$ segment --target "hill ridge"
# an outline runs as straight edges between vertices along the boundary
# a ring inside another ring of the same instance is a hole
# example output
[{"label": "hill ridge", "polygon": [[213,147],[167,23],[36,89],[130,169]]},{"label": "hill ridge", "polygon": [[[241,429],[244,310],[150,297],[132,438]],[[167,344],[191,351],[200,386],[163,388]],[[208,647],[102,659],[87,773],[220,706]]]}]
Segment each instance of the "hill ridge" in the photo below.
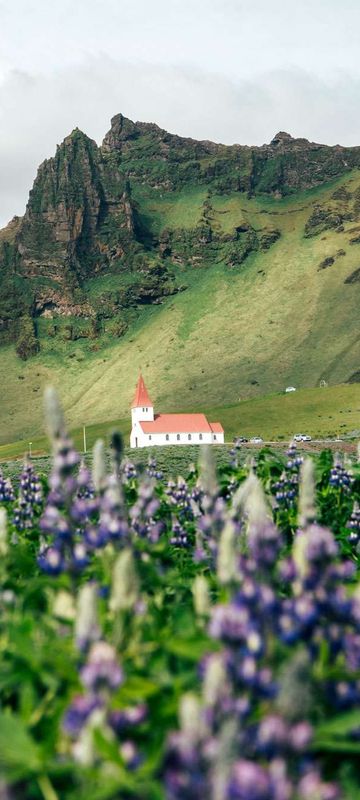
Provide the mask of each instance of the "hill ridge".
[{"label": "hill ridge", "polygon": [[111,408],[116,401],[120,414],[125,413],[140,360],[146,370],[161,402],[171,410],[175,395],[185,410],[197,403],[219,404],[283,388],[288,383],[312,387],[323,377],[334,382],[347,381],[360,372],[360,345],[358,339],[358,311],[360,279],[360,148],[322,145],[279,131],[269,144],[254,147],[203,142],[171,134],[152,123],[136,123],[116,114],[101,146],[76,127],[39,168],[23,218],[16,218],[0,234],[0,348],[4,388],[0,424],[21,435],[24,409],[35,408],[37,394],[48,380],[63,383],[73,420],[115,417]]}]

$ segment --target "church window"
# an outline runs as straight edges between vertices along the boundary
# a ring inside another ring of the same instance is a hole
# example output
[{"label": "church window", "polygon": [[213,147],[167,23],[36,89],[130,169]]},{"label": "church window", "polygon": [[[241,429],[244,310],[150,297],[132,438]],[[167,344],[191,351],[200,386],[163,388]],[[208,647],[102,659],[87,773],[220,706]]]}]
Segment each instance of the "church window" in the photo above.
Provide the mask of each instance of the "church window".
[{"label": "church window", "polygon": [[169,441],[169,434],[166,434],[166,441]]},{"label": "church window", "polygon": [[216,435],[213,436],[214,440],[218,439],[217,438]]},{"label": "church window", "polygon": [[188,434],[188,440],[191,440],[192,436],[191,438],[191,434]]},{"label": "church window", "polygon": [[199,440],[202,440],[203,438],[202,434],[200,432],[199,436]]},{"label": "church window", "polygon": [[177,439],[179,442],[180,438],[180,434],[177,434]]},{"label": "church window", "polygon": [[150,441],[152,438],[152,437],[150,434],[148,438],[149,438]]},{"label": "church window", "polygon": [[142,408],[142,412],[145,412],[145,408]]}]

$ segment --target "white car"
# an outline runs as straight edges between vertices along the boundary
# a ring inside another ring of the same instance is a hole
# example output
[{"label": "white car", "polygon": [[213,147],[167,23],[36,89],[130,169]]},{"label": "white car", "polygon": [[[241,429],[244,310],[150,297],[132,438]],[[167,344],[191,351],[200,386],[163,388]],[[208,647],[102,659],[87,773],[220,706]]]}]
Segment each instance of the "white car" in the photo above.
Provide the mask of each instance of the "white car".
[{"label": "white car", "polygon": [[293,438],[295,442],[307,441],[311,441],[311,436],[304,434],[295,434]]},{"label": "white car", "polygon": [[285,393],[289,393],[294,392],[296,391],[296,387],[290,386],[285,388]]},{"label": "white car", "polygon": [[303,435],[302,439],[304,442],[308,442],[312,440],[312,437],[309,435]]},{"label": "white car", "polygon": [[250,439],[250,443],[255,444],[261,444],[263,443],[263,439],[261,437],[255,436]]}]

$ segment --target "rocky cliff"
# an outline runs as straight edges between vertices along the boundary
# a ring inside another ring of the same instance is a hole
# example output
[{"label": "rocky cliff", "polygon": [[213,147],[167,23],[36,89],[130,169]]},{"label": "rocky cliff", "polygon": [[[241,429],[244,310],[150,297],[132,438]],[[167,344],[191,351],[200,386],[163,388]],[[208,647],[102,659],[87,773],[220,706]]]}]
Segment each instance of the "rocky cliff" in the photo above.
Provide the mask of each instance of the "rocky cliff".
[{"label": "rocky cliff", "polygon": [[[270,248],[280,235],[275,226],[258,229],[240,220],[225,232],[216,223],[211,197],[235,193],[278,198],[323,184],[360,165],[360,148],[331,147],[293,138],[284,132],[278,133],[270,143],[260,147],[230,146],[180,137],[166,132],[154,124],[133,122],[119,114],[112,119],[110,130],[100,147],[79,130],[74,130],[56,150],[56,154],[41,165],[30,194],[24,217],[15,219],[0,235],[0,337],[14,338],[17,334],[17,319],[29,314],[35,321],[39,316],[87,318],[115,318],[119,331],[127,330],[126,311],[145,303],[157,303],[170,294],[185,288],[175,275],[177,266],[205,266],[220,259],[231,268],[239,268],[252,252]],[[200,219],[184,229],[181,224],[159,228],[152,216],[150,197],[163,198],[166,192],[170,205],[179,192],[204,187],[204,200]],[[107,275],[117,275],[117,292],[88,292],[88,282]],[[312,235],[324,222],[322,209],[316,209],[305,235]]]}]

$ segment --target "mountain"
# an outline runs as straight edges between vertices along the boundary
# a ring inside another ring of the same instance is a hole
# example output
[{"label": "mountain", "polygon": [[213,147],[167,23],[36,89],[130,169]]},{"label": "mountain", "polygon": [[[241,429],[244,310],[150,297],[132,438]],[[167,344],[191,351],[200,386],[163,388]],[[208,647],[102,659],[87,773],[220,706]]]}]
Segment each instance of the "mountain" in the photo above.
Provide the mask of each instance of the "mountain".
[{"label": "mountain", "polygon": [[[287,382],[311,387],[323,378],[335,382],[360,379],[358,315],[360,275],[360,149],[316,144],[281,132],[263,147],[229,146],[175,136],[150,123],[135,123],[118,114],[100,147],[76,128],[39,168],[23,218],[15,218],[0,234],[0,356],[6,389],[0,412],[0,439],[27,434],[41,426],[36,397],[47,380],[61,382],[73,422],[124,415],[140,365],[158,400],[173,408],[234,401],[241,397],[279,389]],[[33,409],[33,423],[23,421],[29,406]]]}]

